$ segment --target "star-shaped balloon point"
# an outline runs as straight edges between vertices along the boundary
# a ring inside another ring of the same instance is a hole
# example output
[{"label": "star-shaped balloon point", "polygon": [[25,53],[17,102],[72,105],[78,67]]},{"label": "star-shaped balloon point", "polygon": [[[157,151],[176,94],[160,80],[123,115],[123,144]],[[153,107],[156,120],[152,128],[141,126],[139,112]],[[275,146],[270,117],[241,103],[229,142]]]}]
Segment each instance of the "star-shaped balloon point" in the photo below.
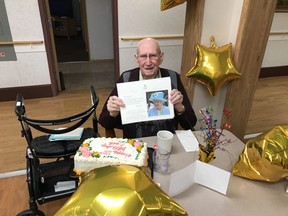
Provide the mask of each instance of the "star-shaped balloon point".
[{"label": "star-shaped balloon point", "polygon": [[187,1],[185,0],[161,0],[161,8],[160,6],[161,11],[163,11],[171,8],[181,4]]},{"label": "star-shaped balloon point", "polygon": [[91,215],[120,216],[118,215],[130,215],[134,216],[139,215],[171,215],[186,216],[189,214],[157,185],[141,168],[125,165],[120,165],[118,166],[110,166],[94,169],[88,172],[82,173],[80,177],[80,184],[76,191],[56,213],[55,216],[68,216]]},{"label": "star-shaped balloon point", "polygon": [[205,85],[208,89],[212,96],[215,96],[223,84],[228,81],[236,79],[239,79],[241,75],[234,66],[232,61],[231,54],[232,44],[230,43],[220,47],[215,46],[215,40],[214,36],[210,36],[210,42],[212,44],[208,47],[201,45],[195,45],[196,52],[196,56],[195,63],[191,69],[187,72],[186,77],[194,78],[199,82]]}]

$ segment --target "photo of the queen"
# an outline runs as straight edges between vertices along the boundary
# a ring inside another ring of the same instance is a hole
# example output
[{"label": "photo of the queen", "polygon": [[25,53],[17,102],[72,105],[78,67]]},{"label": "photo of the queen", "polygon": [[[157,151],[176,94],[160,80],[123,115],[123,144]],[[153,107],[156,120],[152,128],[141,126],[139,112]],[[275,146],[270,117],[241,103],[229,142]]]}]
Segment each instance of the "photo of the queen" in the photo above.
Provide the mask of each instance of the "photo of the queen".
[{"label": "photo of the queen", "polygon": [[168,92],[167,90],[165,95],[163,91],[152,92],[148,100],[149,102],[148,111],[148,115],[149,117],[153,116],[164,115],[169,115],[170,113],[170,111],[167,105],[167,100],[166,98],[168,94]]}]

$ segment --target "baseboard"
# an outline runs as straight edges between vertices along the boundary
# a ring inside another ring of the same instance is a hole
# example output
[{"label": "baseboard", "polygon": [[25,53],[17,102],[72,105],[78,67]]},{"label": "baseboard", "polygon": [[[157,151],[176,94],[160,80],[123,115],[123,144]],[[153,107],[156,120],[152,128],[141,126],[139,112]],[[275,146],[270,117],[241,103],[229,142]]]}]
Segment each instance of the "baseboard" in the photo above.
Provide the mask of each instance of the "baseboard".
[{"label": "baseboard", "polygon": [[248,140],[252,138],[254,138],[263,133],[256,133],[254,134],[248,134],[244,136],[244,140]]},{"label": "baseboard", "polygon": [[279,66],[275,67],[271,67],[261,68],[259,78],[275,77],[280,76],[288,76],[288,66]]},{"label": "baseboard", "polygon": [[12,171],[13,172],[0,173],[0,179],[2,178],[6,178],[18,176],[26,174],[26,169],[22,169],[24,170]]},{"label": "baseboard", "polygon": [[53,95],[51,85],[38,85],[36,86],[25,86],[19,87],[5,88],[1,88],[0,91],[0,102],[9,101],[13,101],[16,99],[16,95],[19,93],[21,93],[25,99],[30,99],[48,97],[52,97]]}]

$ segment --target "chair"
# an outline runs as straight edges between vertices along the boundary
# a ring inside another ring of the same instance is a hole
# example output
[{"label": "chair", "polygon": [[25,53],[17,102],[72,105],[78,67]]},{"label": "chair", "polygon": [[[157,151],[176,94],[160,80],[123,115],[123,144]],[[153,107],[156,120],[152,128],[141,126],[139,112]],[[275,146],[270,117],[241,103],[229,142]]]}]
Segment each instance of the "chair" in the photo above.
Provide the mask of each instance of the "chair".
[{"label": "chair", "polygon": [[[26,171],[29,195],[29,209],[23,211],[18,214],[19,216],[28,215],[46,215],[38,209],[37,203],[40,204],[70,196],[76,189],[78,185],[78,177],[73,173],[74,161],[73,157],[81,144],[86,139],[92,137],[98,137],[98,121],[96,117],[96,110],[99,100],[96,94],[93,86],[91,86],[90,91],[92,104],[90,108],[83,112],[65,118],[50,120],[38,120],[26,117],[26,108],[24,104],[24,99],[22,95],[18,93],[16,100],[15,112],[21,124],[21,135],[27,140],[26,161]],[[61,134],[70,132],[79,127],[88,120],[92,114],[92,118],[93,128],[84,128],[83,133],[80,140],[67,140],[49,141],[50,134]],[[33,137],[32,128],[42,132],[44,135]]]},{"label": "chair", "polygon": [[116,137],[116,134],[114,128],[109,129],[111,128],[105,128],[105,136],[107,137],[111,137],[112,138]]}]

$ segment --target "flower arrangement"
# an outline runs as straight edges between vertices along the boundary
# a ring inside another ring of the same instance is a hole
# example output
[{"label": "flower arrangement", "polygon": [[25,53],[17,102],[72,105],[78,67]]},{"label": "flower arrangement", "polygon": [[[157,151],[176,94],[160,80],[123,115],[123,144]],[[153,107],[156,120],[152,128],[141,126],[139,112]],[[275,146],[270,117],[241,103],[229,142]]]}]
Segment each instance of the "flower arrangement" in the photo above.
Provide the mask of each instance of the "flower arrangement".
[{"label": "flower arrangement", "polygon": [[214,118],[214,112],[212,108],[210,107],[207,107],[200,109],[201,119],[200,117],[199,121],[201,125],[200,128],[204,135],[204,141],[206,145],[199,144],[199,159],[200,161],[208,163],[215,159],[215,157],[214,153],[216,149],[219,149],[225,151],[225,150],[224,146],[231,142],[231,141],[224,138],[223,130],[226,128],[231,130],[231,126],[228,122],[230,117],[231,109],[227,108],[224,108],[223,112],[224,122],[220,128],[221,129],[216,128],[217,119]]}]

